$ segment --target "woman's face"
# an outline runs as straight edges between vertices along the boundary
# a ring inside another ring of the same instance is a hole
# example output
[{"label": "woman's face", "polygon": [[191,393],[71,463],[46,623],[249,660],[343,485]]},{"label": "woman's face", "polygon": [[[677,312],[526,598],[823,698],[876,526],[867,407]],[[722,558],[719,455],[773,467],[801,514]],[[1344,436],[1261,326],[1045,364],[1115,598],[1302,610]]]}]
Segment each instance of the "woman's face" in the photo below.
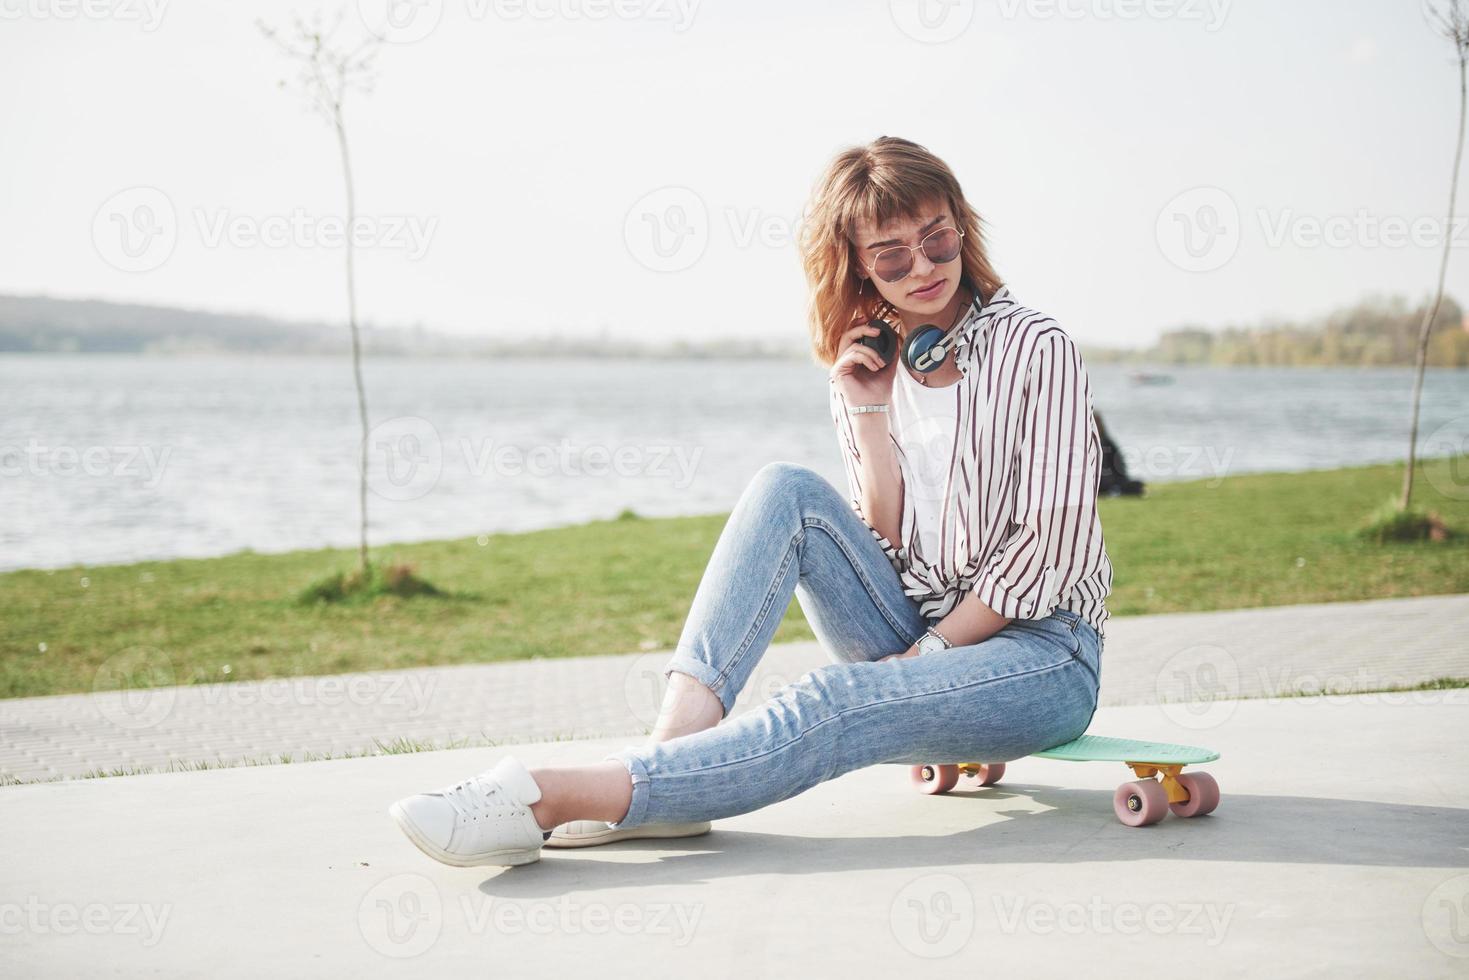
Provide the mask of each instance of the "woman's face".
[{"label": "woman's face", "polygon": [[945,226],[959,227],[947,203],[934,203],[921,208],[917,217],[892,221],[879,227],[864,221],[859,225],[853,247],[859,263],[859,274],[872,283],[882,297],[897,307],[906,324],[913,325],[941,320],[957,296],[962,270],[962,252],[950,261],[936,266],[922,249],[912,252],[913,265],[906,277],[896,282],[886,282],[872,271],[876,254],[895,245],[917,246],[924,237]]}]

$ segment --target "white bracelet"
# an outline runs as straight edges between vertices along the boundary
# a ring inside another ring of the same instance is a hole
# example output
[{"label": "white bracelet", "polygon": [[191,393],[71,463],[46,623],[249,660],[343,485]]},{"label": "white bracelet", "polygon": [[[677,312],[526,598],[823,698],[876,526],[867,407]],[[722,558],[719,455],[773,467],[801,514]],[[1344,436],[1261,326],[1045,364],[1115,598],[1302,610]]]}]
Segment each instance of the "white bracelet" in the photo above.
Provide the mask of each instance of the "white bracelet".
[{"label": "white bracelet", "polygon": [[884,413],[888,413],[889,409],[889,404],[874,404],[853,406],[848,408],[848,414]]}]

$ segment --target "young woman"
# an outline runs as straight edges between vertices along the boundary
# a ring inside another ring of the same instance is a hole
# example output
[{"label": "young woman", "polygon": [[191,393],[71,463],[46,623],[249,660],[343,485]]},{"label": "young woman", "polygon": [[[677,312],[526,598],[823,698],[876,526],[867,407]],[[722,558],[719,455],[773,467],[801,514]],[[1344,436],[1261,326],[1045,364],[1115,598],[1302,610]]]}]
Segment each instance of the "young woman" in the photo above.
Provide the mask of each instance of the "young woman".
[{"label": "young woman", "polygon": [[[816,189],[802,238],[814,352],[830,369],[828,390],[850,493],[844,495],[807,467],[780,461],[761,469],[732,510],[694,599],[676,651],[663,670],[670,680],[651,739],[591,765],[528,769],[512,756],[453,786],[399,800],[389,812],[419,849],[448,865],[523,864],[539,859],[542,846],[583,846],[632,837],[677,837],[706,832],[710,820],[760,809],[852,770],[873,764],[1012,760],[1083,734],[1095,711],[1111,571],[1096,506],[1101,454],[1087,373],[1074,343],[1053,319],[1023,306],[999,279],[985,254],[980,220],[945,163],[910,141],[884,137],[836,156]],[[724,719],[769,643],[793,593],[833,663],[808,673],[759,708]],[[882,340],[879,318],[894,327],[901,343],[886,360],[862,339]]]}]

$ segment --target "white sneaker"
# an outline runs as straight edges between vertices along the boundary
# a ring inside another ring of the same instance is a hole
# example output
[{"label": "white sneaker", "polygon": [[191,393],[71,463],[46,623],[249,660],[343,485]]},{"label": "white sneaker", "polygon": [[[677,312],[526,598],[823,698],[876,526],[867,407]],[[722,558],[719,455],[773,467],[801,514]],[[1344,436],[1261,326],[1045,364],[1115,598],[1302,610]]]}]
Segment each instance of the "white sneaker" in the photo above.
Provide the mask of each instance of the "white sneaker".
[{"label": "white sneaker", "polygon": [[551,832],[540,829],[529,807],[541,798],[541,791],[524,765],[509,755],[491,769],[456,784],[432,792],[410,796],[391,805],[388,812],[413,843],[426,854],[443,863],[459,867],[486,865],[523,865],[539,860],[542,845]]},{"label": "white sneaker", "polygon": [[594,846],[620,840],[646,838],[676,838],[697,836],[711,831],[711,822],[705,821],[682,823],[651,823],[624,829],[611,829],[607,822],[596,820],[578,820],[556,826],[543,846],[555,848],[568,848]]}]

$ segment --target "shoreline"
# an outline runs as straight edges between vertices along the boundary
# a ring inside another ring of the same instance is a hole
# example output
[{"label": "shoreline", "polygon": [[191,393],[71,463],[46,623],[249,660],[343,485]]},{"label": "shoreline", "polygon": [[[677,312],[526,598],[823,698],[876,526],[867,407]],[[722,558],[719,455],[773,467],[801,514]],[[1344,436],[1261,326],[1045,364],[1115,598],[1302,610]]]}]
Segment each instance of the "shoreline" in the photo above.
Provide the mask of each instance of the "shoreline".
[{"label": "shoreline", "polygon": [[[0,577],[29,573],[56,574],[66,572],[124,568],[179,563],[201,563],[246,558],[288,558],[353,553],[357,547],[353,538],[340,544],[325,544],[275,550],[247,548],[213,554],[144,556],[113,561],[85,562],[51,565],[0,566]],[[383,539],[371,544],[370,551],[460,544],[486,538],[520,537],[548,532],[585,528],[627,521],[657,522],[662,521],[724,519],[729,510],[706,511],[675,514],[643,514],[626,507],[618,516],[592,517],[579,521],[516,529],[488,530],[477,533],[424,538]],[[1222,477],[1198,477],[1185,480],[1152,479],[1144,481],[1150,487],[1186,487],[1192,484],[1220,484],[1232,479],[1336,473],[1340,474],[1394,466],[1400,479],[1404,460],[1384,460],[1345,467],[1322,467],[1287,470],[1244,471]],[[1453,456],[1424,456],[1419,454],[1418,465],[1450,460]]]}]

